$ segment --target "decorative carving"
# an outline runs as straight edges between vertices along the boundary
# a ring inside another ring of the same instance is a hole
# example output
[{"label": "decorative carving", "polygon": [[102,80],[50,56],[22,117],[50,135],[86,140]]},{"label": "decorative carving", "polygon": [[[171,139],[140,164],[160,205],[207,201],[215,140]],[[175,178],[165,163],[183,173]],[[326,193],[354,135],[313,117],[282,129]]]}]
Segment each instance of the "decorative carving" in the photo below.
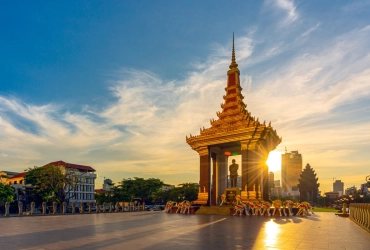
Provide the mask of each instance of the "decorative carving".
[{"label": "decorative carving", "polygon": [[208,147],[201,147],[197,149],[197,151],[199,155],[200,156],[204,156],[209,154],[208,149]]},{"label": "decorative carving", "polygon": [[241,141],[241,150],[248,150],[248,141]]}]

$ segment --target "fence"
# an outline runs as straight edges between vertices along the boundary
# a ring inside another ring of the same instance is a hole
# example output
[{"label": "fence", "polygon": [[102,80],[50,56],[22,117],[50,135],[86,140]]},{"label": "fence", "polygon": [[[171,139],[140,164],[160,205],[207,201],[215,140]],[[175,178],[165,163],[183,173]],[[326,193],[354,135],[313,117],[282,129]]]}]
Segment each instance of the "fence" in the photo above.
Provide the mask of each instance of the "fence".
[{"label": "fence", "polygon": [[351,203],[350,206],[350,214],[349,216],[351,220],[355,222],[369,232],[370,232],[370,203]]},{"label": "fence", "polygon": [[[112,202],[99,204],[98,202],[94,202],[90,203],[88,202],[86,208],[81,201],[78,212],[77,211],[75,202],[72,202],[70,207],[67,207],[67,202],[60,204],[53,202],[51,208],[50,206],[48,207],[46,202],[41,203],[41,212],[40,210],[41,215],[46,215],[48,212],[49,207],[50,209],[50,214],[58,214],[58,205],[61,205],[61,209],[59,212],[59,214],[73,213],[72,214],[78,213],[82,214],[83,213],[102,213],[109,212],[107,213],[118,212],[141,211],[145,210],[145,203],[135,202],[118,202],[113,206]],[[18,201],[18,211],[17,216],[29,215],[33,215],[37,214],[37,209],[34,207],[36,206],[35,202],[31,202],[29,211],[23,211],[23,203]],[[5,205],[5,211],[4,216],[10,216],[10,203],[6,201]]]}]

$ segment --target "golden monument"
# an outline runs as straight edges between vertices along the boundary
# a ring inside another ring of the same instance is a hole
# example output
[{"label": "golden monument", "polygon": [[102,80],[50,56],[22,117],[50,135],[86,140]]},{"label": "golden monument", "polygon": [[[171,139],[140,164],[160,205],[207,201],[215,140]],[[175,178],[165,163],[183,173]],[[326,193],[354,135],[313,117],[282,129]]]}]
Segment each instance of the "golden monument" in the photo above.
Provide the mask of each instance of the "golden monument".
[{"label": "golden monument", "polygon": [[[241,165],[241,172],[242,186],[245,190],[242,193],[242,197],[248,198],[248,191],[256,193],[258,199],[268,200],[269,195],[268,184],[268,169],[266,162],[269,152],[275,149],[280,144],[281,139],[276,132],[271,126],[271,122],[267,125],[259,122],[258,118],[252,117],[243,101],[244,97],[241,93],[242,89],[240,85],[240,72],[235,59],[234,38],[233,34],[232,49],[232,57],[231,64],[227,73],[228,77],[226,90],[226,95],[223,96],[224,102],[221,106],[222,112],[217,112],[218,120],[211,119],[211,128],[200,128],[200,135],[186,137],[186,142],[190,145],[193,150],[197,151],[200,157],[200,186],[198,200],[194,202],[195,204],[210,205],[216,205],[218,197],[225,193],[227,188],[228,162],[228,156],[233,155],[241,155],[242,160]],[[255,192],[256,186],[260,189]]]}]

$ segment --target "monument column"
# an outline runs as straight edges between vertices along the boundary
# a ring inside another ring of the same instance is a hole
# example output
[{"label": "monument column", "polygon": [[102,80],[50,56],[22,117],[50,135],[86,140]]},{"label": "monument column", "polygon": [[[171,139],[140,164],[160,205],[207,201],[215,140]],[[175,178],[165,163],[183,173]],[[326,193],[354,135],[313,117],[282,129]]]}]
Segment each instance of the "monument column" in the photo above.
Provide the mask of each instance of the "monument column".
[{"label": "monument column", "polygon": [[217,201],[217,191],[216,191],[218,187],[218,183],[217,181],[218,177],[217,168],[217,154],[215,153],[211,153],[212,165],[212,184],[211,201],[211,205],[216,205]]},{"label": "monument column", "polygon": [[258,169],[259,163],[258,165],[259,161],[258,152],[254,149],[249,149],[247,155],[247,159],[248,168],[247,172],[248,180],[247,179],[248,189],[249,191],[254,190],[258,191],[258,187],[259,183],[258,178],[260,176],[259,173],[259,167]]},{"label": "monument column", "polygon": [[268,168],[267,164],[263,164],[263,181],[261,186],[262,190],[262,196],[263,200],[268,201],[269,199],[270,189],[269,191],[268,184]]},{"label": "monument column", "polygon": [[224,192],[227,187],[227,180],[228,172],[227,159],[229,158],[222,153],[218,154],[217,155],[217,161],[218,177],[217,181],[218,185],[218,196],[224,193]]},{"label": "monument column", "polygon": [[[241,157],[242,161],[241,165],[241,181],[242,181],[241,185],[241,189],[244,190],[245,190],[245,188],[248,183],[248,145],[248,141],[242,141],[241,144]],[[252,190],[248,188],[250,187],[247,187],[250,192]]]},{"label": "monument column", "polygon": [[262,176],[262,182],[261,186],[262,192],[262,198],[267,201],[269,200],[270,195],[270,191],[268,187],[268,165],[266,164],[269,152],[266,148],[263,148],[261,151],[261,158]]},{"label": "monument column", "polygon": [[[200,156],[200,180],[199,185],[200,183],[200,188],[201,192],[209,192],[207,193],[210,194],[210,163],[209,151],[208,147],[202,147],[197,150]],[[207,205],[210,205],[210,195],[208,197]]]}]

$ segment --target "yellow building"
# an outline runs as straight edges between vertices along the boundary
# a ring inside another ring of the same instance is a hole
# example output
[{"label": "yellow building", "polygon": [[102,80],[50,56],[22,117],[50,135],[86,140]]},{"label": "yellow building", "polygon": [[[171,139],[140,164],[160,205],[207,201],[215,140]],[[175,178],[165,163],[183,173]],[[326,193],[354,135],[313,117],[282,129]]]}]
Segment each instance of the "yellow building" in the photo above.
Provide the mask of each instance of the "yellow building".
[{"label": "yellow building", "polygon": [[292,188],[298,185],[298,180],[300,177],[301,172],[302,174],[302,155],[297,152],[299,151],[291,151],[291,153],[286,153],[282,155],[282,163],[281,170],[282,184],[283,192],[289,192]]}]

